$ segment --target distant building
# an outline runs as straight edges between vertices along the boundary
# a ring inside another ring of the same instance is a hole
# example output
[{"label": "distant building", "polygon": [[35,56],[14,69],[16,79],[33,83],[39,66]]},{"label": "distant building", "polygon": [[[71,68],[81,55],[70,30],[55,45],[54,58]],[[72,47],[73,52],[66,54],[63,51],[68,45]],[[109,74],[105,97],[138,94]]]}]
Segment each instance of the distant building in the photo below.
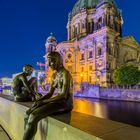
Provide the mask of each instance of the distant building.
[{"label": "distant building", "polygon": [[4,77],[0,79],[1,82],[0,83],[2,86],[3,87],[7,87],[12,85],[12,78]]},{"label": "distant building", "polygon": [[[78,91],[80,87],[79,85],[84,82],[94,84],[98,84],[105,87],[113,84],[112,78],[112,74],[114,70],[122,64],[131,63],[138,66],[140,65],[140,46],[133,36],[122,37],[122,28],[123,22],[121,10],[118,9],[115,0],[77,0],[77,1],[72,10],[69,14],[67,26],[68,40],[57,44],[56,38],[51,35],[47,40],[45,45],[46,47],[46,57],[49,50],[57,50],[63,56],[64,62],[65,67],[70,71],[72,75],[74,80],[74,84],[77,85],[76,88]],[[46,66],[47,80],[49,83],[52,72],[48,69],[47,64],[47,57],[46,59]]]},{"label": "distant building", "polygon": [[2,86],[2,80],[0,78],[0,86]]}]

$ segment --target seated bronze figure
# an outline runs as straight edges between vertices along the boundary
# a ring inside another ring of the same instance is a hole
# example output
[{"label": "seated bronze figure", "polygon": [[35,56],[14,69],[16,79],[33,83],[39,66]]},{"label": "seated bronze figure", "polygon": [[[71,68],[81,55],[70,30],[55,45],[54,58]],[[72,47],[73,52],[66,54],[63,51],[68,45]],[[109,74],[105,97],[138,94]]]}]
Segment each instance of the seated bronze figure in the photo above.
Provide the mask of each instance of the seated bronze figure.
[{"label": "seated bronze figure", "polygon": [[[35,102],[31,108],[26,111],[25,118],[25,127],[24,125],[25,130],[23,138],[23,140],[33,140],[37,130],[37,125],[39,121],[43,118],[47,117],[49,115],[56,113],[60,113],[68,111],[71,111],[73,107],[73,84],[72,77],[69,72],[65,69],[63,65],[63,61],[61,55],[57,52],[52,52],[47,55],[48,60],[48,64],[55,72],[52,78],[52,80],[50,88],[48,93],[44,96]],[[57,95],[53,96],[55,89],[57,89]]]},{"label": "seated bronze figure", "polygon": [[34,101],[35,99],[35,97],[37,93],[37,79],[34,77],[33,77],[29,80],[27,80],[27,77],[31,75],[33,71],[33,67],[30,65],[28,64],[23,67],[23,72],[19,74],[13,79],[12,90],[15,97],[15,101],[20,101],[18,102],[27,101]]}]

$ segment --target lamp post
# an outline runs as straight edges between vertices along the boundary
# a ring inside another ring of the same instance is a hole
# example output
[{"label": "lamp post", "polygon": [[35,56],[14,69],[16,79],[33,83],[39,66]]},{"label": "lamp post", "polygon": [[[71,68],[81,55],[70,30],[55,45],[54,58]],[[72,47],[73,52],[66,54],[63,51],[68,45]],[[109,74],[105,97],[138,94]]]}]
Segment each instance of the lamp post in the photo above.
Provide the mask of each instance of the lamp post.
[{"label": "lamp post", "polygon": [[96,79],[97,83],[98,85],[100,80],[98,76],[97,75],[97,81]]},{"label": "lamp post", "polygon": [[41,71],[43,66],[44,68],[45,66],[45,64],[40,62],[37,62],[37,67],[38,65]]},{"label": "lamp post", "polygon": [[83,81],[83,73],[80,74],[81,80],[81,84]]}]

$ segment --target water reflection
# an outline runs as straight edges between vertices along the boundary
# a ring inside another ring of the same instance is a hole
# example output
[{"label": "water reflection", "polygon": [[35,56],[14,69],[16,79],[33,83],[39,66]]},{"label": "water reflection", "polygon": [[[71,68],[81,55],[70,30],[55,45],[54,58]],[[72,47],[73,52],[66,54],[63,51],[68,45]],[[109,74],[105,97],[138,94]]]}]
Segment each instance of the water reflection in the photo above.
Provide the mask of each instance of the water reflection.
[{"label": "water reflection", "polygon": [[102,118],[110,119],[112,120],[121,122],[126,123],[133,125],[138,126],[140,127],[140,103],[131,102],[115,101],[105,100],[91,99],[87,99],[75,98],[74,105],[74,111],[75,111],[91,115],[96,116]]}]

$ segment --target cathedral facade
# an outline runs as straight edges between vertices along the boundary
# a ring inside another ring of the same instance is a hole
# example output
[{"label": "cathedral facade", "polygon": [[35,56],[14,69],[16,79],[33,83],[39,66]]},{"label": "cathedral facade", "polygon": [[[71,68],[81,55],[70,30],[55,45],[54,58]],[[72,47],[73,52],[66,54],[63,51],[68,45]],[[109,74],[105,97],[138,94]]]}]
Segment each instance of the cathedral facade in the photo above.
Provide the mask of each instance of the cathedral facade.
[{"label": "cathedral facade", "polygon": [[[62,42],[56,45],[56,39],[51,35],[47,40],[45,45],[46,47],[46,55],[49,50],[54,50],[60,52],[63,57],[64,61],[64,65],[71,73],[73,77],[74,83],[76,86],[76,90],[80,90],[80,84],[83,83],[98,84],[101,86],[105,87],[109,86],[113,84],[112,75],[114,70],[123,64],[130,63],[137,65],[140,65],[140,46],[136,41],[133,36],[122,37],[122,29],[123,21],[121,12],[118,8],[114,0],[77,0],[77,1],[72,10],[69,14],[67,26],[67,41]],[[47,82],[50,82],[50,76],[52,72],[46,66],[47,78]],[[46,61],[47,64],[47,58]]]}]

